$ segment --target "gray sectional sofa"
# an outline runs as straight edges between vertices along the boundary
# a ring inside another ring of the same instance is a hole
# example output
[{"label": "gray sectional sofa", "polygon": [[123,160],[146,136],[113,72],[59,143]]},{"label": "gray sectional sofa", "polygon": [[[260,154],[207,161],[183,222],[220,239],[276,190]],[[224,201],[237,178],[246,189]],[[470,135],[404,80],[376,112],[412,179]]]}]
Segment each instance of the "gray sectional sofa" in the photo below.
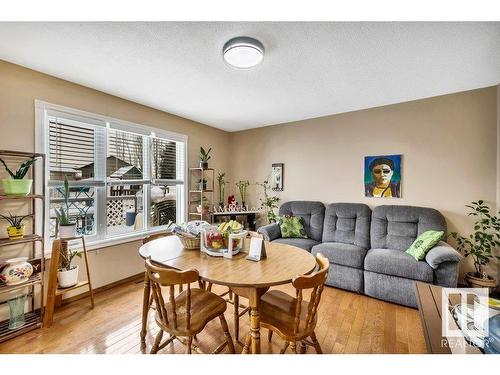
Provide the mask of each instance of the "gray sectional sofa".
[{"label": "gray sectional sofa", "polygon": [[321,202],[303,201],[293,201],[282,204],[279,211],[279,215],[292,215],[302,217],[308,239],[282,238],[279,224],[270,224],[257,229],[266,240],[294,245],[315,254],[320,252],[328,258],[330,263],[327,285],[362,293],[380,299],[412,307],[417,307],[414,284],[416,280],[446,287],[456,287],[458,279],[458,266],[462,256],[443,240],[427,253],[425,260],[417,261],[405,252],[419,235],[428,230],[442,230],[446,233],[446,221],[440,212],[431,208],[389,205],[379,206],[372,211],[367,205],[351,203],[334,203],[324,206]]}]

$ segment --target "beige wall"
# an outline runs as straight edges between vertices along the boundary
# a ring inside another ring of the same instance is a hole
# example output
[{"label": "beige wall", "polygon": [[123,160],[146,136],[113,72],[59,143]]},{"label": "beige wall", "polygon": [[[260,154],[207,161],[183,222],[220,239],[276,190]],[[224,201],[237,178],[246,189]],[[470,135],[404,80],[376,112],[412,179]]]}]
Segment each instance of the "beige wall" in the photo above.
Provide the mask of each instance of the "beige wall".
[{"label": "beige wall", "polygon": [[[116,97],[2,61],[0,63],[0,149],[35,151],[35,117],[34,100],[38,99],[52,103],[133,122],[149,126],[184,134],[188,136],[190,166],[196,166],[200,144],[213,147],[211,166],[221,170],[228,171],[228,133],[214,128]],[[92,277],[95,288],[141,272],[144,266],[137,254],[139,242],[133,242],[122,245],[115,246],[91,252]],[[19,249],[12,249],[8,256],[4,251],[1,257],[3,259],[10,255],[15,256]],[[5,233],[2,226],[0,230]]]},{"label": "beige wall", "polygon": [[[497,186],[496,168],[497,152],[497,88],[488,88],[376,108],[239,132],[231,133],[232,176],[236,179],[248,179],[252,181],[262,181],[269,175],[272,163],[284,162],[284,191],[279,194],[282,201],[295,200],[318,200],[325,203],[336,202],[356,202],[365,203],[372,207],[381,204],[396,204],[434,207],[445,215],[450,230],[457,230],[465,234],[471,230],[471,220],[465,216],[465,204],[481,198],[495,207]],[[403,154],[402,171],[402,199],[364,198],[363,179],[364,155]],[[255,186],[250,189],[250,203],[255,205],[257,192]]]}]

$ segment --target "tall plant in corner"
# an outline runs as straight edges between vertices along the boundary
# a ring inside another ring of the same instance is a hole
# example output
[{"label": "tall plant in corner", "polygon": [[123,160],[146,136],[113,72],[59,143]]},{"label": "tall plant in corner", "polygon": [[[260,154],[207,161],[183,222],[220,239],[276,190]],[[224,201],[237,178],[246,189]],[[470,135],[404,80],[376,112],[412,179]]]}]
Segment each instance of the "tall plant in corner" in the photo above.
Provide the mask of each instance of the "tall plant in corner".
[{"label": "tall plant in corner", "polygon": [[219,189],[219,207],[224,207],[225,189],[226,182],[225,179],[225,172],[219,172],[217,176],[217,181]]},{"label": "tall plant in corner", "polygon": [[24,179],[35,159],[30,159],[23,162],[17,170],[13,171],[9,168],[4,160],[0,158],[0,161],[11,178],[9,179],[2,179],[3,188],[5,195],[27,195],[31,191],[32,179]]},{"label": "tall plant in corner", "polygon": [[449,235],[457,241],[457,248],[466,258],[470,256],[473,260],[475,272],[466,272],[466,281],[473,287],[488,287],[492,292],[498,283],[495,278],[490,276],[485,272],[484,267],[494,258],[500,259],[492,253],[500,246],[500,211],[497,214],[491,213],[490,209],[482,199],[465,206],[471,210],[467,213],[476,219],[473,226],[474,231],[467,238],[454,231]]},{"label": "tall plant in corner", "polygon": [[271,191],[271,187],[268,180],[266,180],[261,183],[258,182],[257,185],[263,187],[263,192],[264,198],[260,198],[261,208],[265,210],[267,218],[269,223],[277,223],[277,216],[274,210],[278,208],[278,203],[279,205],[280,198],[276,196],[270,196],[269,192]]}]

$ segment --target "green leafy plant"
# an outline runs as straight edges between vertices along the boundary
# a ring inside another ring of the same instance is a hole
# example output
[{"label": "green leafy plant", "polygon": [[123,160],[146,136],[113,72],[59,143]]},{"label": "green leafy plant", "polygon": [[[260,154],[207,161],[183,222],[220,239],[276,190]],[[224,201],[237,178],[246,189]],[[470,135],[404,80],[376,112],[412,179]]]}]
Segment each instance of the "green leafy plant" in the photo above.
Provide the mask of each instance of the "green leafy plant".
[{"label": "green leafy plant", "polygon": [[68,250],[67,252],[63,251],[61,251],[61,265],[60,270],[64,270],[69,271],[73,268],[72,266],[72,262],[75,257],[81,258],[82,257],[82,253],[76,250]]},{"label": "green leafy plant", "polygon": [[34,163],[35,159],[30,159],[21,164],[21,166],[14,172],[8,167],[4,160],[0,158],[0,161],[4,166],[6,170],[12,178],[13,179],[19,180],[24,178],[28,172],[30,167]]},{"label": "green leafy plant", "polygon": [[200,147],[200,152],[199,157],[201,162],[209,162],[207,161],[211,159],[211,156],[209,155],[212,149],[213,148],[209,148],[207,152],[203,147]]},{"label": "green leafy plant", "polygon": [[250,182],[247,180],[241,180],[237,182],[236,181],[236,186],[238,187],[242,203],[242,205],[245,201],[247,190],[247,189],[250,185]]},{"label": "green leafy plant", "polygon": [[456,232],[449,233],[457,242],[457,249],[464,254],[465,257],[471,256],[473,260],[476,273],[475,277],[488,278],[482,267],[486,265],[494,258],[500,258],[491,254],[495,249],[500,246],[500,211],[496,215],[491,213],[490,208],[485,204],[483,200],[479,200],[476,202],[472,202],[471,205],[466,205],[471,211],[467,214],[476,218],[473,228],[474,232],[467,237],[462,236]]},{"label": "green leafy plant", "polygon": [[65,226],[72,225],[75,223],[69,219],[69,183],[67,177],[68,176],[65,176],[62,195],[63,195],[65,204],[65,209],[64,207],[58,208],[60,209],[55,209],[56,215],[58,219],[60,225]]},{"label": "green leafy plant", "polygon": [[9,216],[7,216],[0,214],[0,218],[2,218],[9,222],[9,223],[11,226],[16,228],[19,229],[23,226],[22,222],[25,218],[30,216],[31,215],[17,216],[13,215],[10,213],[9,212]]},{"label": "green leafy plant", "polygon": [[269,193],[271,190],[271,186],[268,180],[266,180],[261,183],[256,183],[263,188],[263,192],[264,198],[260,198],[261,208],[266,211],[266,215],[269,223],[277,223],[277,216],[274,210],[278,208],[278,203],[279,205],[280,198],[276,196],[270,196]]},{"label": "green leafy plant", "polygon": [[224,205],[225,189],[225,183],[226,185],[225,176],[225,172],[219,172],[217,176],[217,181],[219,188],[219,205],[223,206]]}]

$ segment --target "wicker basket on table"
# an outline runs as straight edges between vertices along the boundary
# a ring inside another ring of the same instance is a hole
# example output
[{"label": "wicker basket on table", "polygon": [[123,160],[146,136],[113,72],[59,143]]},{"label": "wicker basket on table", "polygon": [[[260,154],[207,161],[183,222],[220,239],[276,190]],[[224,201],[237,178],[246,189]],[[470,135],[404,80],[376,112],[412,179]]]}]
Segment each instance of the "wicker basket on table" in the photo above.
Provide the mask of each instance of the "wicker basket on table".
[{"label": "wicker basket on table", "polygon": [[180,240],[183,247],[185,249],[191,250],[200,249],[200,237],[193,237],[184,235],[181,233],[176,233],[176,235],[179,239]]}]

